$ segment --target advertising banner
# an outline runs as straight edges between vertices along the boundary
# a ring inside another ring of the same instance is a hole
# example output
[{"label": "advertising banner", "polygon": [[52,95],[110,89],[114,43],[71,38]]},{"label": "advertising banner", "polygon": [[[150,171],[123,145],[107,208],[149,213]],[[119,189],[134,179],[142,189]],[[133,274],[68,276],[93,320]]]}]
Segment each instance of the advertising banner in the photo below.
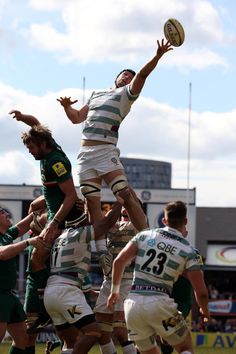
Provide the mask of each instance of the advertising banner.
[{"label": "advertising banner", "polygon": [[234,300],[216,300],[212,301],[209,301],[208,306],[208,308],[212,316],[236,316],[236,301]]},{"label": "advertising banner", "polygon": [[[226,348],[235,349],[236,351],[236,334],[234,333],[220,333],[218,332],[214,333],[210,333],[192,332],[192,336],[193,342],[195,348],[213,348],[211,349],[218,348]],[[235,351],[231,352],[235,354]],[[222,353],[223,354],[223,350]]]},{"label": "advertising banner", "polygon": [[208,244],[207,249],[206,265],[227,266],[236,266],[236,243],[234,244],[227,244],[221,243],[223,244]]}]

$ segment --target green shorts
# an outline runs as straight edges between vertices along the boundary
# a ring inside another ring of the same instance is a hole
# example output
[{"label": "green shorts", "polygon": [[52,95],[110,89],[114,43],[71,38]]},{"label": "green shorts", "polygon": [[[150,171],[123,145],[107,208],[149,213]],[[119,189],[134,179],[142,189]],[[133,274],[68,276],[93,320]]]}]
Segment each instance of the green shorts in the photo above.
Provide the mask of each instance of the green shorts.
[{"label": "green shorts", "polygon": [[20,301],[16,295],[11,291],[13,290],[6,290],[0,289],[0,322],[4,322],[9,324],[22,322],[26,320],[26,315],[24,311],[23,307]]}]

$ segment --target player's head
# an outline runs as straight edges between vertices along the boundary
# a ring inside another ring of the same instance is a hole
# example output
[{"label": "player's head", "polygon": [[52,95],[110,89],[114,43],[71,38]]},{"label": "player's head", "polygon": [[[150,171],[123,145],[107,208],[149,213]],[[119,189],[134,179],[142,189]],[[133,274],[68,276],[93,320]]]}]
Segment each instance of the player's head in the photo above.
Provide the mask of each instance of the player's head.
[{"label": "player's head", "polygon": [[185,228],[185,226],[187,222],[187,209],[185,204],[181,201],[175,201],[167,204],[164,211],[164,216],[163,223],[173,228],[178,229],[182,228],[181,229]]},{"label": "player's head", "polygon": [[115,80],[115,85],[118,89],[118,87],[122,87],[129,84],[132,80],[133,78],[136,74],[134,70],[130,69],[123,69],[117,76]]},{"label": "player's head", "polygon": [[29,151],[34,157],[37,160],[43,159],[48,152],[49,151],[46,150],[51,149],[55,146],[55,142],[53,138],[50,130],[46,127],[42,125],[35,125],[30,129],[26,132],[23,133],[21,138],[25,146],[27,147]]},{"label": "player's head", "polygon": [[4,208],[0,206],[0,232],[5,233],[5,232],[8,228],[12,226],[11,216],[9,212]]}]

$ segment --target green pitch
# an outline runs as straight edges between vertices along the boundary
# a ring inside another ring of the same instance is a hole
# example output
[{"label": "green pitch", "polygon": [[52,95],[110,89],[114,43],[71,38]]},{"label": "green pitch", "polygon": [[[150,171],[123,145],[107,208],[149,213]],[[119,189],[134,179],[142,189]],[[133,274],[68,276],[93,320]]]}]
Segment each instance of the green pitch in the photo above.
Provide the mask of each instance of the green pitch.
[{"label": "green pitch", "polygon": [[[226,349],[218,348],[220,349],[213,348],[215,349],[209,349],[204,348],[200,349],[195,349],[195,354],[221,354],[234,354],[235,349]],[[8,354],[8,350],[10,346],[10,344],[6,343],[2,344],[0,344],[0,353],[3,354]],[[37,344],[36,347],[36,354],[45,354],[45,344]],[[100,354],[99,348],[95,346],[89,353],[90,354]],[[51,354],[60,354],[61,352],[59,348],[57,348],[51,352],[53,353]],[[122,354],[122,352],[119,347],[118,348],[117,346],[118,354]],[[176,354],[176,352],[173,353]]]}]

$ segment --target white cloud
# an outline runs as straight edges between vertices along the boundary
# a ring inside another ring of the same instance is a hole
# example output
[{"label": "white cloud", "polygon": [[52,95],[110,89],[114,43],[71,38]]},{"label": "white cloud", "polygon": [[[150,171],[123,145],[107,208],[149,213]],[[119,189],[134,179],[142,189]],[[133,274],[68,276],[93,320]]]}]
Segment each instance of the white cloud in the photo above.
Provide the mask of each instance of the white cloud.
[{"label": "white cloud", "polygon": [[182,72],[190,71],[192,69],[199,70],[203,70],[214,67],[221,67],[227,70],[231,66],[227,59],[218,53],[213,51],[208,48],[193,49],[192,51],[187,51],[184,47],[180,49],[182,50],[176,49],[174,55],[166,56],[165,63],[160,63],[163,65],[172,67],[176,67]]},{"label": "white cloud", "polygon": [[[22,143],[20,138],[21,132],[27,129],[23,123],[15,121],[6,114],[10,109],[15,108],[22,110],[22,112],[32,114],[39,118],[41,122],[48,125],[51,129],[55,138],[69,156],[73,165],[74,180],[77,185],[76,166],[76,158],[80,143],[81,133],[81,126],[72,124],[66,117],[63,109],[55,98],[68,94],[81,101],[83,91],[76,89],[68,89],[58,92],[49,92],[42,96],[30,96],[26,93],[1,84],[0,89],[2,104],[0,108],[1,133],[1,152],[0,183],[15,183],[40,184],[39,164],[33,158]],[[236,204],[232,190],[234,189],[236,169],[234,151],[236,151],[236,134],[235,111],[222,113],[206,112],[202,113],[192,112],[191,141],[190,188],[197,187],[197,205],[202,206],[225,205],[232,206]],[[161,104],[150,98],[140,97],[133,107],[130,113],[121,126],[119,145],[121,152],[121,156],[138,157],[167,161],[172,163],[172,188],[185,188],[187,175],[188,113],[187,109],[178,109],[166,104]],[[89,97],[89,91],[85,95]]]},{"label": "white cloud", "polygon": [[9,151],[1,154],[1,162],[0,167],[1,183],[6,184],[20,184],[24,183],[29,184],[41,184],[40,177],[39,168],[39,164],[34,161],[33,158],[29,158],[28,153],[26,154],[14,150],[14,144],[9,149]]},{"label": "white cloud", "polygon": [[31,0],[30,4],[35,10],[58,11],[64,24],[64,28],[60,28],[52,22],[42,23],[33,23],[28,29],[28,36],[37,48],[58,53],[60,60],[73,61],[78,60],[84,63],[93,62],[103,62],[107,60],[114,62],[125,62],[133,63],[146,57],[155,50],[156,39],[163,37],[163,24],[167,18],[175,16],[183,23],[186,34],[186,40],[184,45],[178,53],[164,65],[182,66],[202,70],[212,65],[227,67],[227,60],[217,52],[217,48],[224,46],[229,37],[224,31],[224,23],[222,17],[224,13],[221,8],[214,7],[209,1],[203,0],[168,0],[168,8],[165,1],[150,0],[146,2],[139,0],[122,0],[118,1],[112,0],[101,0],[96,2],[92,0],[54,1],[43,1]]},{"label": "white cloud", "polygon": [[33,41],[34,46],[40,47],[45,50],[55,52],[53,51],[63,50],[67,48],[68,47],[67,43],[68,39],[64,34],[60,33],[49,23],[45,23],[43,24],[32,24],[30,27],[31,39],[29,40]]},{"label": "white cloud", "polygon": [[44,10],[45,11],[52,11],[54,10],[62,7],[69,3],[72,0],[39,0],[29,0],[29,2],[30,6],[36,10],[40,11]]}]

